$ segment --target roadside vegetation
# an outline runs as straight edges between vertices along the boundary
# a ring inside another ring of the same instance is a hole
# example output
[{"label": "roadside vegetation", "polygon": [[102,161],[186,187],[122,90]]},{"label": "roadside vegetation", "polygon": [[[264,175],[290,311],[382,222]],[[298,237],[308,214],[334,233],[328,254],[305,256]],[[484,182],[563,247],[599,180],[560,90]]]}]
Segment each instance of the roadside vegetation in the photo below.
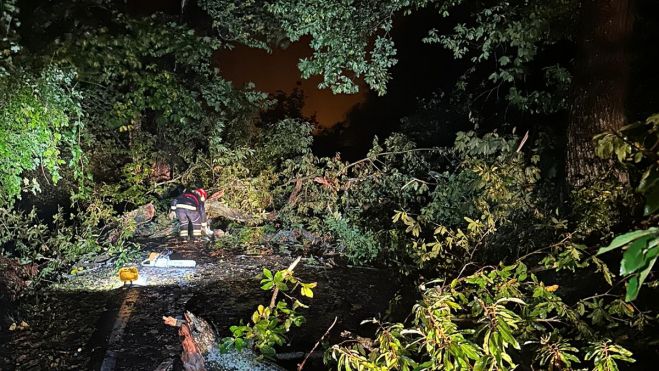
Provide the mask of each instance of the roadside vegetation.
[{"label": "roadside vegetation", "polygon": [[[170,197],[186,187],[205,187],[210,193],[223,192],[221,204],[250,216],[249,220],[217,218],[213,226],[229,233],[214,242],[214,248],[247,250],[259,246],[283,253],[331,260],[336,264],[373,266],[389,270],[418,286],[418,298],[406,318],[363,319],[378,325],[371,339],[356,337],[327,347],[324,357],[327,367],[343,370],[494,370],[529,369],[610,371],[656,358],[658,317],[656,261],[659,254],[659,116],[638,96],[657,94],[644,84],[642,93],[630,86],[629,74],[655,73],[641,65],[629,66],[628,48],[611,51],[622,58],[595,58],[599,51],[588,40],[610,37],[589,29],[605,23],[628,25],[627,0],[616,0],[623,10],[612,15],[594,2],[572,0],[467,2],[459,1],[339,2],[276,0],[266,2],[198,0],[194,7],[204,14],[204,23],[186,18],[185,1],[182,14],[134,15],[119,1],[85,1],[36,3],[6,0],[0,3],[0,266],[0,304],[14,302],[79,271],[79,260],[104,254],[113,258],[117,268],[140,254],[134,235],[139,225],[123,214],[151,202],[156,208],[154,224],[164,224]],[[322,75],[321,87],[340,93],[354,93],[362,80],[375,94],[385,94],[396,59],[396,46],[390,32],[396,17],[411,17],[418,12],[432,12],[453,27],[429,30],[424,42],[446,49],[466,66],[451,91],[420,99],[416,112],[402,120],[405,130],[373,140],[365,157],[348,161],[340,155],[321,157],[312,152],[315,122],[302,114],[303,98],[294,94],[270,96],[249,85],[238,87],[221,77],[222,62],[213,58],[215,51],[238,45],[273,49],[310,36],[314,55],[300,62],[301,77]],[[304,308],[312,303],[314,283],[300,281],[291,270],[263,271],[262,289],[273,293],[271,303],[265,303],[221,341],[221,348],[250,346],[271,358],[289,330],[303,332]],[[636,32],[658,28],[639,15]],[[599,76],[601,64],[628,77]],[[633,29],[620,26],[616,37],[631,37]],[[639,99],[634,106],[624,106],[627,98]],[[451,145],[438,145],[437,133]]]}]

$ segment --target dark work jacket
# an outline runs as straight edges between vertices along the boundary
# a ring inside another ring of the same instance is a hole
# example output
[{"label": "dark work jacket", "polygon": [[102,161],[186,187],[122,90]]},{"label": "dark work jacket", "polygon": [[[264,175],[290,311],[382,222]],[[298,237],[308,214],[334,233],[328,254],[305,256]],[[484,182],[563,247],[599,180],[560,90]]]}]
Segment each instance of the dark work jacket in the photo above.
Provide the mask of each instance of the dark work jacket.
[{"label": "dark work jacket", "polygon": [[200,215],[201,219],[201,223],[206,223],[207,219],[205,209],[205,204],[196,193],[191,192],[189,193],[185,193],[176,198],[172,200],[171,205],[171,210],[174,211],[177,209],[184,209],[188,210],[197,211]]}]

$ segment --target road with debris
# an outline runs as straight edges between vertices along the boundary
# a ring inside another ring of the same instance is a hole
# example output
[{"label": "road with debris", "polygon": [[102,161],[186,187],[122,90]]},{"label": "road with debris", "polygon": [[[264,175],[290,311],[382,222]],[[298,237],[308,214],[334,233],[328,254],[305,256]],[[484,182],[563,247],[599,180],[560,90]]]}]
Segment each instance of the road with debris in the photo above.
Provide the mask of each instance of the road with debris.
[{"label": "road with debris", "polygon": [[[180,316],[187,309],[213,324],[220,336],[229,336],[228,327],[248,318],[257,305],[268,301],[269,294],[260,290],[259,276],[263,268],[285,269],[295,257],[266,253],[258,255],[246,255],[230,251],[209,249],[204,243],[184,243],[152,241],[143,244],[143,258],[153,251],[173,250],[172,259],[193,259],[198,262],[195,269],[139,268],[140,284],[123,288],[113,266],[100,266],[89,272],[76,275],[42,293],[27,306],[23,320],[28,326],[11,332],[0,343],[5,344],[0,351],[0,370],[69,370],[73,369],[114,370],[155,370],[160,363],[172,363],[176,369],[181,348],[177,329],[163,325],[162,315]],[[303,260],[295,272],[303,280],[319,282],[314,298],[310,300],[311,307],[303,313],[308,320],[301,328],[292,330],[284,352],[297,353],[308,351],[337,315],[339,319],[329,338],[339,342],[341,331],[360,329],[359,321],[384,313],[390,300],[395,294],[395,287],[381,270],[333,267],[316,260]],[[323,369],[319,359],[307,365],[306,370]],[[293,359],[283,366],[293,370],[297,360]],[[361,327],[367,333],[373,329]]]}]

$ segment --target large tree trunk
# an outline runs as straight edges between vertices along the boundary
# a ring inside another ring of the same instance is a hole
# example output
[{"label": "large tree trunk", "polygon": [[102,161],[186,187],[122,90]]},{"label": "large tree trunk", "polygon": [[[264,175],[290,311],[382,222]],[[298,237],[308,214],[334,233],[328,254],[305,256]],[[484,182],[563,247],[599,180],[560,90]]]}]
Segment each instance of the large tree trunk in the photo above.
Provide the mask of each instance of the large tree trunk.
[{"label": "large tree trunk", "polygon": [[577,63],[572,95],[573,102],[570,107],[567,134],[566,172],[568,185],[574,189],[604,178],[611,173],[622,182],[626,182],[626,173],[616,172],[609,161],[596,158],[594,149],[593,136],[602,132],[622,127],[625,122],[625,102],[629,77],[629,57],[628,42],[631,35],[633,22],[632,9],[632,0],[583,0],[578,45]]}]

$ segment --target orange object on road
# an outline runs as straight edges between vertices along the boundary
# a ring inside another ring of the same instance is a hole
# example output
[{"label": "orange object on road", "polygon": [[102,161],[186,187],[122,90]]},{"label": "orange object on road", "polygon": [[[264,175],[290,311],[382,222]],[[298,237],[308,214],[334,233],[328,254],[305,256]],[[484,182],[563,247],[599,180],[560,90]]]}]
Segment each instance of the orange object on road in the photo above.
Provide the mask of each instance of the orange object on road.
[{"label": "orange object on road", "polygon": [[138,271],[137,267],[124,267],[119,270],[119,277],[122,282],[129,282],[132,284],[133,281],[137,281],[138,277]]}]

